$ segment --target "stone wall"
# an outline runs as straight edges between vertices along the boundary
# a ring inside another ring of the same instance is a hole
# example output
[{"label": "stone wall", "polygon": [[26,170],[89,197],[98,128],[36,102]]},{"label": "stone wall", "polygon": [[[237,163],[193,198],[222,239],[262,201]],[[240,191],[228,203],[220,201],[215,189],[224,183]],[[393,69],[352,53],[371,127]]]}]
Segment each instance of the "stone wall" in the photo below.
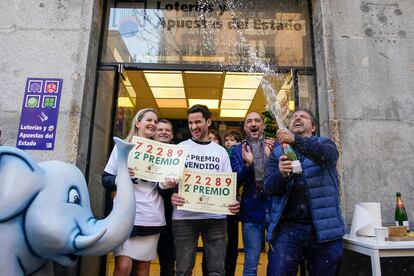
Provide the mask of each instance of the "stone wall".
[{"label": "stone wall", "polygon": [[[1,1],[0,6],[0,82],[2,86],[0,96],[0,126],[5,146],[15,146],[19,126],[21,109],[25,90],[26,79],[30,77],[45,78],[63,78],[63,87],[61,96],[57,128],[55,139],[55,149],[51,151],[29,151],[30,155],[38,161],[50,160],[54,159],[75,164],[85,173],[90,134],[90,123],[92,112],[95,87],[96,67],[103,8],[100,0],[47,0],[29,1],[18,0],[14,1]],[[82,275],[96,275],[99,270],[99,257],[82,260],[82,264],[88,267],[89,272],[85,273],[81,272]],[[99,199],[104,197],[105,193],[90,195],[95,215],[102,217],[104,206]],[[77,267],[67,268],[56,267],[56,275],[76,275]]]},{"label": "stone wall", "polygon": [[414,160],[411,155],[414,150],[414,96],[414,32],[409,26],[414,26],[414,4],[411,0],[393,1],[331,1],[321,0],[313,3],[314,11],[316,55],[319,85],[319,106],[323,124],[321,128],[338,142],[341,154],[339,168],[341,179],[343,205],[347,223],[350,224],[355,203],[362,201],[377,201],[382,203],[382,216],[384,225],[394,224],[395,192],[401,190],[410,222],[413,222],[414,200],[414,177],[411,171],[414,166]]}]

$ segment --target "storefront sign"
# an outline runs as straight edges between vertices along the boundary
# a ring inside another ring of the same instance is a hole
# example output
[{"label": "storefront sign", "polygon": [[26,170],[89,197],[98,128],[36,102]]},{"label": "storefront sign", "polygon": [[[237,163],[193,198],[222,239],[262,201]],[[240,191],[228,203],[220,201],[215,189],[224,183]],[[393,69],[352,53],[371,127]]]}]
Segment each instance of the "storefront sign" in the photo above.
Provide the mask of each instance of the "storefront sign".
[{"label": "storefront sign", "polygon": [[36,150],[53,150],[54,146],[59,109],[59,105],[62,87],[63,79],[49,78],[28,78],[26,84],[25,93],[22,108],[16,147],[21,149]]},{"label": "storefront sign", "polygon": [[179,179],[182,177],[185,164],[185,160],[188,150],[188,146],[184,145],[175,145],[163,143],[140,137],[134,136],[132,142],[137,145],[131,150],[128,161],[128,167],[132,168],[134,172],[134,177],[153,182],[160,182],[165,180],[165,178],[170,178]]},{"label": "storefront sign", "polygon": [[[194,0],[160,0],[156,1],[123,2],[118,4],[111,11],[109,23],[109,34],[111,38],[108,47],[112,49],[119,43],[126,46],[128,51],[117,51],[122,54],[107,56],[121,62],[129,62],[172,63],[214,63],[236,65],[246,62],[254,63],[257,59],[278,66],[311,66],[311,60],[308,49],[310,40],[308,29],[309,21],[307,0],[291,1],[257,1],[253,0],[228,2],[224,1],[215,1],[206,3]],[[115,43],[113,39],[123,40]]]},{"label": "storefront sign", "polygon": [[236,198],[236,181],[237,173],[208,172],[196,171],[185,169],[183,178],[179,184],[179,195],[185,199],[184,205],[176,207],[181,210],[210,213],[225,214],[233,215],[228,209],[228,205],[235,202]]}]

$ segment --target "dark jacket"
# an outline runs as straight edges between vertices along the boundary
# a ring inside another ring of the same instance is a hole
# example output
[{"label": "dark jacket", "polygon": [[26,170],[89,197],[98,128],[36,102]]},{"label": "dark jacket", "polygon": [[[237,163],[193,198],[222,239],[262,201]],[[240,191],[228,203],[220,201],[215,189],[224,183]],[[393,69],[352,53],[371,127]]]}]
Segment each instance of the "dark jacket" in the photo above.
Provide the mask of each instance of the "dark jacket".
[{"label": "dark jacket", "polygon": [[266,214],[267,210],[270,206],[271,201],[269,196],[267,194],[263,193],[258,194],[255,181],[254,166],[246,167],[242,155],[242,144],[239,144],[233,148],[232,153],[230,159],[233,172],[237,172],[237,182],[238,188],[242,186],[241,204],[240,215],[240,219],[244,222],[265,223],[266,219]]},{"label": "dark jacket", "polygon": [[[320,137],[312,136],[305,138],[295,135],[295,144],[292,146],[301,161],[308,198],[309,206],[318,241],[322,242],[334,240],[342,237],[345,232],[344,224],[340,208],[338,175],[336,169],[336,163],[338,159],[338,152],[335,143],[326,137]],[[275,147],[273,153],[268,161],[265,173],[265,190],[273,195],[273,199],[270,216],[270,224],[268,228],[267,240],[270,242],[273,239],[275,230],[278,224],[291,191],[294,181],[294,177],[283,178],[278,169],[279,158],[282,154],[280,145]]]}]

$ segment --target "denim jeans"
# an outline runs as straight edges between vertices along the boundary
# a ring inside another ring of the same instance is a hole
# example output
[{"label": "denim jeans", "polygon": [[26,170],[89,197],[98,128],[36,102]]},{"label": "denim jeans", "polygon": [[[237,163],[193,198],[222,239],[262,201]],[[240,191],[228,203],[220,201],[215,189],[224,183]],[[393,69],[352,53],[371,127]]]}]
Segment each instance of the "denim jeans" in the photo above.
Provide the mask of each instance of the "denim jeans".
[{"label": "denim jeans", "polygon": [[264,238],[265,223],[260,223],[242,222],[242,233],[244,246],[244,250],[245,256],[244,263],[243,276],[256,276],[259,262],[262,245],[262,242]]},{"label": "denim jeans", "polygon": [[267,275],[278,276],[296,276],[300,262],[305,259],[308,272],[310,276],[332,276],[337,275],[338,268],[343,255],[343,246],[342,239],[326,242],[317,242],[315,230],[312,224],[303,224],[282,222],[278,226],[268,254],[268,260]]},{"label": "denim jeans", "polygon": [[203,252],[205,253],[207,275],[212,276],[223,276],[225,272],[226,240],[226,219],[212,219],[200,220],[172,220],[172,227],[174,239],[174,244],[176,260],[176,275],[179,276],[183,275],[186,276],[191,275],[194,266],[197,244],[199,235],[201,234],[204,248]]}]

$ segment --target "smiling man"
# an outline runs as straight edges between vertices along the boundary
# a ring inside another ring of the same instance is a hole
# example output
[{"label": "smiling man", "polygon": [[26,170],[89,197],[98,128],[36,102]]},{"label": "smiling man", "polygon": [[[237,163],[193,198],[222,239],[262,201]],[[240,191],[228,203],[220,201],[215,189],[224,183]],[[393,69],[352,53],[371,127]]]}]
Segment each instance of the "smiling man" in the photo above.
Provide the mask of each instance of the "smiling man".
[{"label": "smiling man", "polygon": [[[206,260],[206,269],[208,275],[224,275],[225,267],[226,241],[226,215],[222,214],[214,214],[181,210],[174,207],[172,222],[172,226],[176,258],[176,275],[191,275],[193,270],[198,239],[200,233],[203,239],[204,253]],[[188,145],[189,150],[186,159],[185,167],[194,170],[199,170],[217,172],[231,172],[231,168],[229,159],[226,149],[208,139],[208,129],[211,124],[211,114],[207,106],[201,105],[194,105],[188,111],[188,125],[192,138],[179,144]],[[174,193],[171,199],[173,206],[179,206],[184,204],[185,199]],[[229,210],[234,213],[237,213],[239,209],[239,202],[229,204]]]},{"label": "smiling man", "polygon": [[[164,207],[166,222],[166,231],[160,234],[160,237],[158,242],[157,251],[160,267],[160,276],[175,276],[175,258],[173,253],[174,251],[174,246],[172,230],[172,211],[171,196],[172,194],[170,190],[168,191],[162,191],[160,192],[163,197],[164,203]],[[165,119],[160,119],[157,124],[154,139],[157,141],[164,143],[171,144],[173,139],[173,128],[172,124],[169,120]]]},{"label": "smiling man", "polygon": [[336,169],[336,163],[338,159],[338,153],[335,143],[328,138],[314,136],[317,126],[317,120],[310,110],[298,108],[292,115],[289,125],[289,129],[278,129],[277,136],[279,141],[291,145],[301,163],[303,170],[303,174],[292,174],[292,161],[288,160],[287,156],[282,154],[280,145],[275,148],[267,164],[264,182],[266,192],[272,193],[273,199],[271,211],[271,220],[268,229],[267,239],[271,247],[268,253],[268,275],[296,275],[299,264],[305,258],[307,262],[307,268],[310,275],[337,276],[337,271],[343,252],[342,237],[344,233],[344,225],[339,204],[338,175]]},{"label": "smiling man", "polygon": [[171,122],[165,119],[160,119],[157,124],[155,134],[155,140],[161,142],[170,144],[172,142],[173,136],[173,127]]},{"label": "smiling man", "polygon": [[243,276],[256,276],[257,272],[266,224],[266,214],[271,203],[270,198],[264,191],[263,186],[264,173],[267,160],[273,146],[273,141],[265,139],[264,134],[264,120],[261,114],[257,112],[251,112],[246,115],[244,122],[244,130],[247,138],[234,148],[231,157],[231,163],[233,171],[237,173],[237,180],[238,186],[243,186],[243,192],[241,196],[241,203],[240,218],[242,222],[242,232],[245,256],[244,261]]}]

